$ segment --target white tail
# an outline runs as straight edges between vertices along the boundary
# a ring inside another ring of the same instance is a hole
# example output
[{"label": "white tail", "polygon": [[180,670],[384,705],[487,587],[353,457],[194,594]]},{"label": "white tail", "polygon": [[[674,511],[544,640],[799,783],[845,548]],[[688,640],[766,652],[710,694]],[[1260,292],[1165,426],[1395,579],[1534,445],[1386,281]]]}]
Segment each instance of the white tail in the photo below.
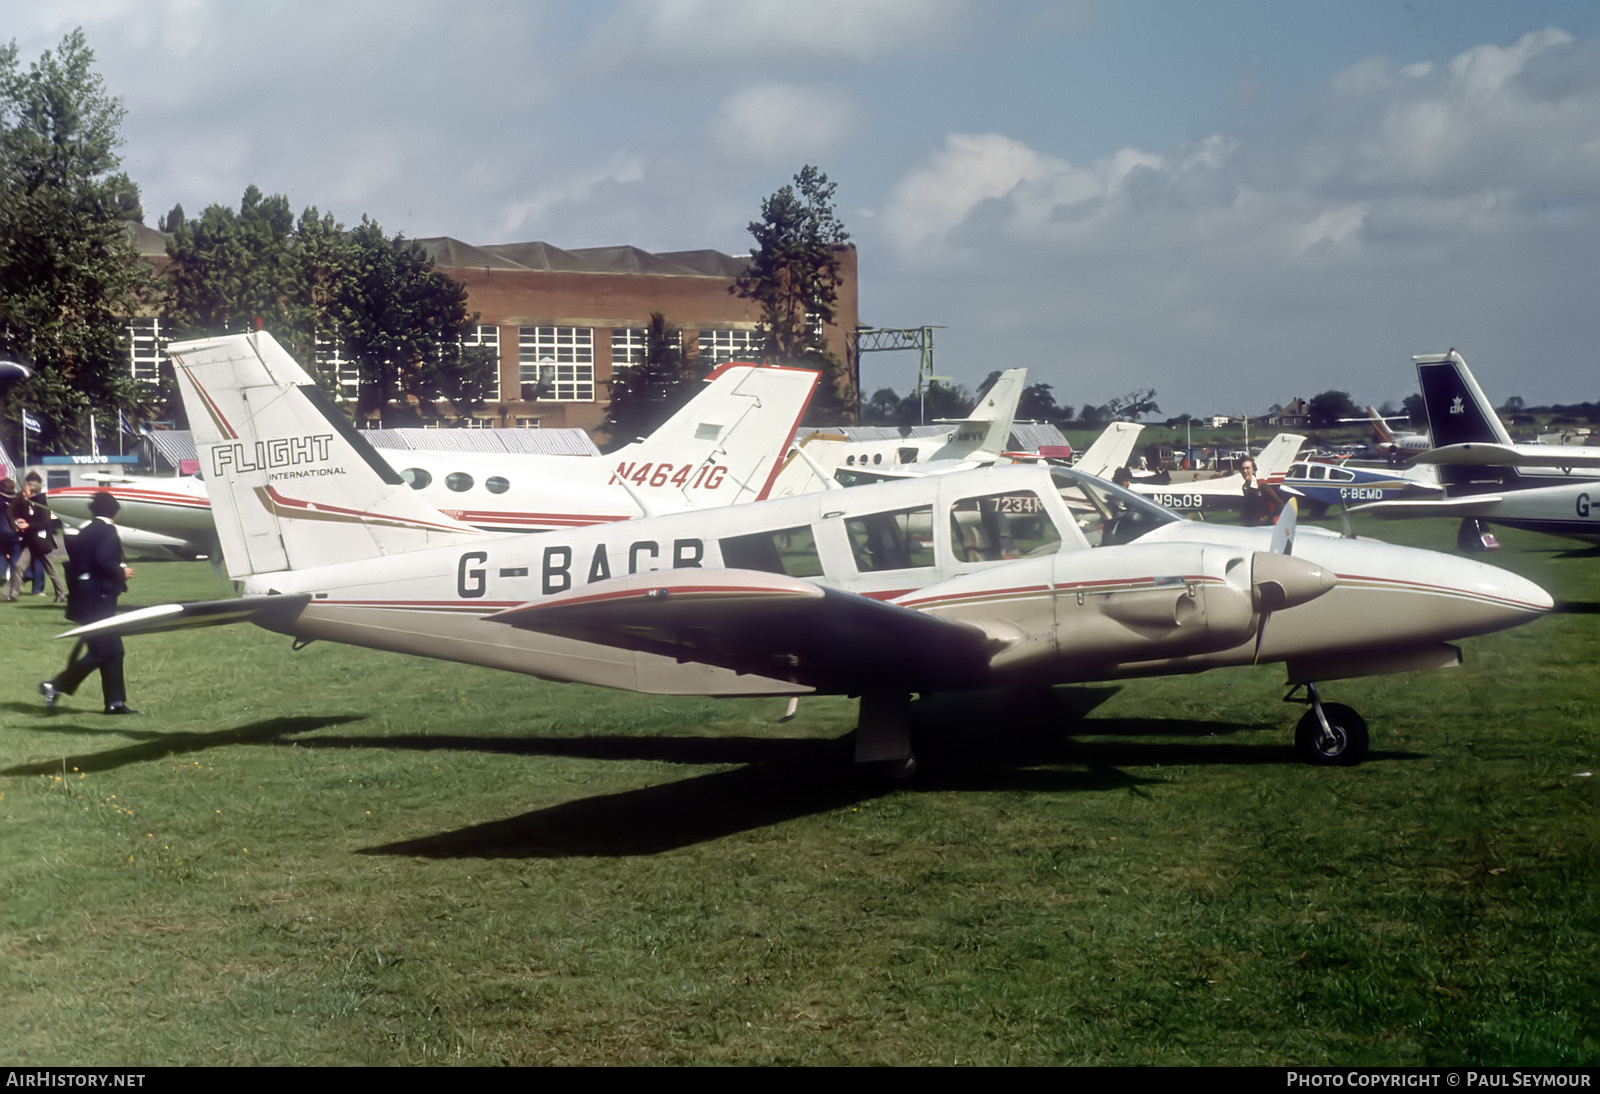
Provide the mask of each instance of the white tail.
[{"label": "white tail", "polygon": [[1027,375],[1025,367],[1003,371],[967,418],[956,423],[948,443],[936,453],[939,460],[960,460],[982,453],[998,458],[1008,447],[1016,411],[1023,391]]},{"label": "white tail", "polygon": [[1287,473],[1306,438],[1300,435],[1281,433],[1274,437],[1262,450],[1256,461],[1256,470],[1259,478],[1274,484],[1280,483]]},{"label": "white tail", "polygon": [[1073,466],[1077,470],[1104,479],[1110,479],[1117,468],[1126,466],[1137,438],[1144,425],[1128,422],[1113,422],[1108,425]]},{"label": "white tail", "polygon": [[630,493],[646,506],[664,512],[765,500],[778,476],[787,448],[813,393],[819,374],[812,370],[727,363],[712,373],[704,390],[647,437],[620,448],[603,459],[614,469],[611,484],[625,479]]},{"label": "white tail", "polygon": [[361,436],[282,347],[266,331],[176,344],[170,347],[230,577],[355,561],[478,537],[483,534],[426,506]]}]

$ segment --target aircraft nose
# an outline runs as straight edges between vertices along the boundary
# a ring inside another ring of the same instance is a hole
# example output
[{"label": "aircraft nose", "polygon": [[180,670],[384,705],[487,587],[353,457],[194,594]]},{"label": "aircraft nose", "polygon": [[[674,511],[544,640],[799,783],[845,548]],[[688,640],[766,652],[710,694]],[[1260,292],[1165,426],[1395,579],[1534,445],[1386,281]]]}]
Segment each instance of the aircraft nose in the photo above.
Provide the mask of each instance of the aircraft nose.
[{"label": "aircraft nose", "polygon": [[1471,615],[1478,624],[1475,630],[1479,633],[1513,627],[1553,610],[1554,602],[1550,594],[1538,584],[1519,575],[1475,560],[1442,555],[1451,563],[1433,576],[1439,584],[1450,588],[1472,606]]}]

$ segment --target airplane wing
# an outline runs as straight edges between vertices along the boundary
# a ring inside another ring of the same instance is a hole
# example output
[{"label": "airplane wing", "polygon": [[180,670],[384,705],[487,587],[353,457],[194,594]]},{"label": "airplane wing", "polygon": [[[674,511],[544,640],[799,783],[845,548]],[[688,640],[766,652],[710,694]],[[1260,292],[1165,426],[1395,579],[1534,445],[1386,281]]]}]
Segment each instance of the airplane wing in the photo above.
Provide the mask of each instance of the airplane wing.
[{"label": "airplane wing", "polygon": [[252,596],[210,601],[158,605],[126,612],[101,621],[81,626],[59,634],[56,638],[79,638],[106,635],[127,635],[153,633],[245,622],[257,622],[273,616],[291,619],[311,600],[310,594]]},{"label": "airplane wing", "polygon": [[869,689],[910,691],[980,685],[986,678],[994,643],[981,629],[797,578],[763,572],[733,569],[688,569],[635,574],[545,598],[486,617],[516,627],[607,646],[661,655],[812,686],[820,691],[853,694]]},{"label": "airplane wing", "polygon": [[1414,462],[1443,465],[1581,468],[1600,468],[1600,449],[1589,447],[1572,447],[1569,451],[1558,445],[1538,446],[1509,446],[1492,443],[1462,443],[1429,450],[1413,457]]},{"label": "airplane wing", "polygon": [[1446,517],[1479,515],[1488,506],[1503,501],[1502,495],[1481,494],[1449,499],[1416,499],[1372,502],[1349,507],[1349,513],[1366,513],[1379,518],[1425,516],[1439,516]]}]

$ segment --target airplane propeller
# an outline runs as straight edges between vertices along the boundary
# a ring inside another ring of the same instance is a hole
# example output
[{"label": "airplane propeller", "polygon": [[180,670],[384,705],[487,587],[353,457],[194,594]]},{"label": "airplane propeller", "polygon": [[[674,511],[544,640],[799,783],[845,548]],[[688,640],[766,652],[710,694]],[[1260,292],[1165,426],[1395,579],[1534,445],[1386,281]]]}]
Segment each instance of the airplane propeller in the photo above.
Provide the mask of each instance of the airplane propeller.
[{"label": "airplane propeller", "polygon": [[1274,527],[1269,552],[1256,552],[1253,560],[1252,583],[1256,609],[1260,615],[1253,658],[1253,662],[1258,662],[1268,621],[1274,612],[1306,602],[1332,589],[1335,579],[1319,566],[1291,559],[1297,528],[1297,502],[1292,497]]}]

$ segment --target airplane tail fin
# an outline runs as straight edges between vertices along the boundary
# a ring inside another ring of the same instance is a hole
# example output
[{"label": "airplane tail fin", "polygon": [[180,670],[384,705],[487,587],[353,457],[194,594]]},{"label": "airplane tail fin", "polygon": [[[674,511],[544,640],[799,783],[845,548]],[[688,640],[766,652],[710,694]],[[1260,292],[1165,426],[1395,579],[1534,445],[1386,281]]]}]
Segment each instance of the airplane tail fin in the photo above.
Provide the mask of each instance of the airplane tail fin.
[{"label": "airplane tail fin", "polygon": [[417,497],[269,333],[255,333],[172,344],[170,351],[198,452],[229,576],[237,579],[256,574],[362,560],[481,536],[478,530],[444,516]]},{"label": "airplane tail fin", "polygon": [[1372,426],[1375,444],[1394,446],[1396,442],[1394,434],[1383,417],[1373,406],[1369,405],[1364,408]]},{"label": "airplane tail fin", "polygon": [[1100,478],[1110,479],[1116,469],[1127,465],[1138,436],[1144,426],[1138,423],[1124,422],[1111,422],[1074,465],[1075,469]]},{"label": "airplane tail fin", "polygon": [[1275,485],[1281,482],[1289,470],[1300,448],[1306,440],[1304,436],[1280,432],[1262,450],[1256,462],[1259,477]]},{"label": "airplane tail fin", "polygon": [[1024,367],[1003,371],[966,419],[951,423],[956,425],[950,444],[941,449],[938,458],[960,460],[981,452],[998,458],[1007,448],[1017,408],[1025,386],[1027,371]]},{"label": "airplane tail fin", "polygon": [[1431,442],[1436,448],[1465,443],[1496,443],[1509,446],[1512,440],[1461,356],[1453,349],[1443,355],[1426,355],[1414,357],[1431,433]]},{"label": "airplane tail fin", "polygon": [[783,459],[820,376],[814,370],[729,363],[712,372],[704,389],[648,437],[618,449],[608,457],[617,466],[613,480],[626,479],[628,488],[645,505],[665,512],[767,499],[783,465]]}]

